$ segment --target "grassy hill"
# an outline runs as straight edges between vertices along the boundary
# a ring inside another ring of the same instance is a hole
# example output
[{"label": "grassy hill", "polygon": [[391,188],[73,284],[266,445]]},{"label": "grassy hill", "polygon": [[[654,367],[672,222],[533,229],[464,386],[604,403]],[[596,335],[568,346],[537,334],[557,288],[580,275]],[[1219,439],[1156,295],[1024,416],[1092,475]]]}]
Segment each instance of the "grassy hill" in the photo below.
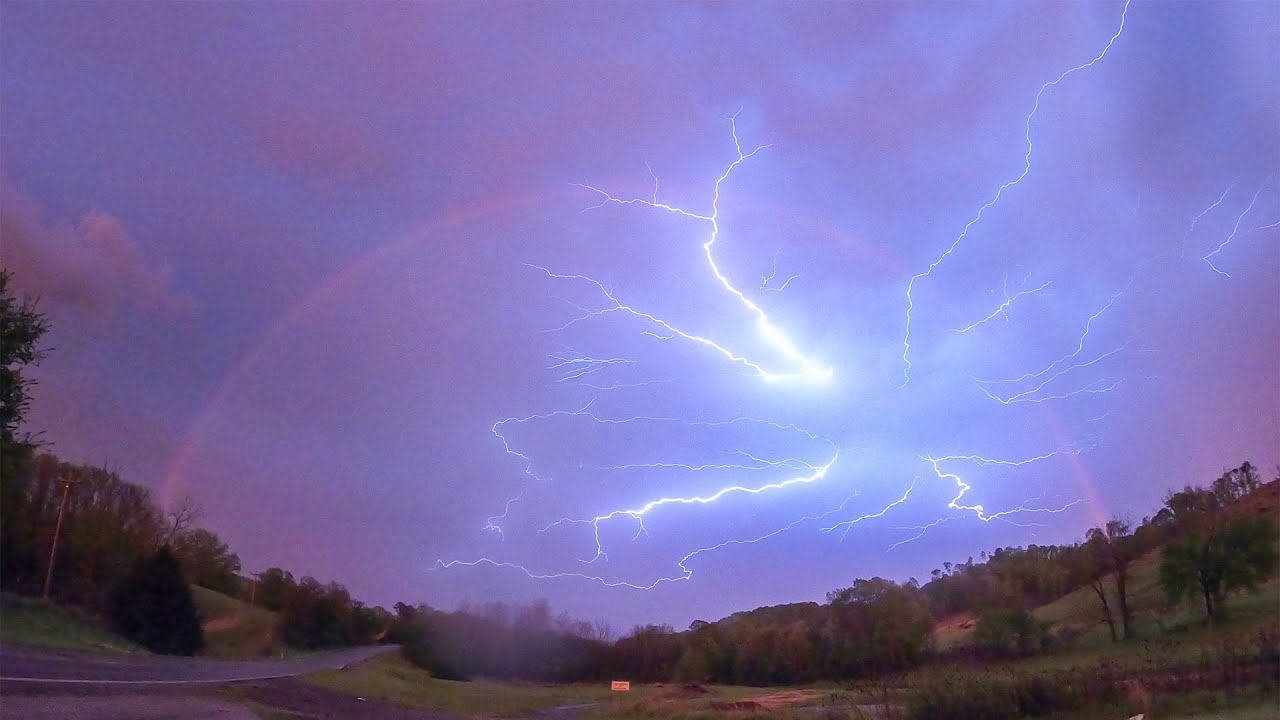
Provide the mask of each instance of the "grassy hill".
[{"label": "grassy hill", "polygon": [[205,641],[205,655],[230,659],[261,657],[277,654],[281,651],[277,638],[277,614],[259,607],[251,607],[238,599],[198,586],[191,586],[193,598],[201,618]]},{"label": "grassy hill", "polygon": [[[1198,652],[1211,637],[1204,621],[1204,612],[1198,602],[1189,601],[1172,608],[1166,606],[1159,580],[1160,548],[1141,556],[1129,566],[1129,590],[1135,633],[1139,638],[1178,636],[1184,652]],[[1089,586],[1083,586],[1060,598],[1033,610],[1034,616],[1049,624],[1055,636],[1069,639],[1070,651],[1066,655],[1078,659],[1091,655],[1110,655],[1113,648],[1096,594]],[[1229,636],[1253,635],[1259,628],[1275,623],[1280,616],[1280,577],[1276,577],[1261,587],[1257,593],[1230,596],[1226,604],[1228,621],[1223,629]],[[1272,482],[1241,499],[1230,509],[1231,513],[1280,518],[1280,483]],[[935,635],[940,649],[960,648],[972,643],[974,620],[971,614],[946,618],[937,624]],[[1111,578],[1107,578],[1106,585],[1113,613],[1117,607]]]}]

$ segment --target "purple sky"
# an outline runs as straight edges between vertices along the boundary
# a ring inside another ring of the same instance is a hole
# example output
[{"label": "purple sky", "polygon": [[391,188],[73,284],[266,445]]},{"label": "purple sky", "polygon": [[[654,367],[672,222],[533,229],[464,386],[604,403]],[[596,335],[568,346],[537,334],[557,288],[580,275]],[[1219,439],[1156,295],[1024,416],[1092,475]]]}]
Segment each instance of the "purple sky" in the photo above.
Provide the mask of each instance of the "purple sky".
[{"label": "purple sky", "polygon": [[[1107,513],[1148,514],[1168,487],[1206,480],[1247,458],[1269,470],[1280,458],[1280,12],[1275,3],[1130,4],[1122,31],[1098,62],[1040,88],[1098,56],[1121,27],[1122,3],[603,4],[1,3],[0,29],[0,256],[22,290],[39,295],[54,324],[30,422],[63,458],[111,465],[167,500],[190,492],[251,572],[275,565],[343,583],[372,603],[546,599],[584,618],[685,623],[763,604],[816,599],[859,576],[914,577],[998,545],[1070,541]],[[604,197],[654,199],[710,216],[716,180],[736,157],[729,117],[734,116],[745,159],[720,186],[714,259],[725,277],[831,379],[766,381],[716,348],[779,374],[804,369],[764,334],[750,308],[717,280],[703,252],[710,223],[639,204],[598,206]],[[942,256],[1001,187],[1022,175],[1030,112],[1031,166],[912,290],[909,382],[903,387],[907,285]],[[801,477],[812,481],[650,509],[600,522],[590,520],[666,498],[707,498],[726,486],[754,489]],[[713,348],[622,310],[570,321],[612,307],[602,290]],[[591,367],[562,361],[586,357],[616,361]]]}]

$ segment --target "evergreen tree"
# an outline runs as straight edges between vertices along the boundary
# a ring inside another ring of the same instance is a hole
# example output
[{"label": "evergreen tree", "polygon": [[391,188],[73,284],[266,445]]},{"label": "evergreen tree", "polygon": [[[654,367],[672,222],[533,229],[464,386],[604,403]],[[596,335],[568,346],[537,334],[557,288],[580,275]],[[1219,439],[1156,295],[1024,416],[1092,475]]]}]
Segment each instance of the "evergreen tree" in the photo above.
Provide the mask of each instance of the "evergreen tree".
[{"label": "evergreen tree", "polygon": [[129,576],[116,590],[112,599],[112,619],[117,632],[139,643],[153,652],[174,655],[193,655],[203,647],[203,637],[199,619],[190,590],[182,574],[180,565],[167,544],[150,556],[140,561]]}]

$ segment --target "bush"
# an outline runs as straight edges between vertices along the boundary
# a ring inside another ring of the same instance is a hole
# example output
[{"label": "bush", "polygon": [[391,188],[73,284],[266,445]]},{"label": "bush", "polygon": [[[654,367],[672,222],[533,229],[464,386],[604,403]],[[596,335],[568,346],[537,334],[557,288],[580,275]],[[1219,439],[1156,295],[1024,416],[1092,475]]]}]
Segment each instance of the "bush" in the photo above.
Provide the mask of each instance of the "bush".
[{"label": "bush", "polygon": [[1052,639],[1047,624],[1037,619],[1024,608],[1019,607],[1014,609],[984,611],[978,618],[974,633],[975,644],[989,655],[1001,657],[1018,656],[1027,656],[1047,648]]},{"label": "bush", "polygon": [[193,655],[204,647],[200,621],[190,590],[182,574],[180,565],[167,545],[150,556],[138,562],[131,573],[112,593],[110,606],[112,623],[117,632],[156,653],[175,655]]},{"label": "bush", "polygon": [[1081,708],[1089,704],[1089,692],[1066,675],[952,676],[922,687],[909,698],[907,706],[909,720],[1012,720],[1029,717],[1043,717]]}]

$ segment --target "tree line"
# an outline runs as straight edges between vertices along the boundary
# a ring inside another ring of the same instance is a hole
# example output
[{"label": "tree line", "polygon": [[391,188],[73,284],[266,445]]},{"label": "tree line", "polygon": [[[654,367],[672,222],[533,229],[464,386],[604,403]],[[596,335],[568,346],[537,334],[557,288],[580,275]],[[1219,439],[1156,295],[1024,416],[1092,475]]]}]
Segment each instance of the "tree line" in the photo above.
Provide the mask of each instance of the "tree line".
[{"label": "tree line", "polygon": [[215,532],[197,525],[203,513],[189,496],[168,509],[160,507],[147,487],[126,481],[111,468],[64,461],[43,449],[39,437],[23,430],[23,419],[29,407],[31,378],[24,372],[43,357],[40,341],[50,326],[33,301],[17,297],[9,288],[10,273],[0,269],[0,576],[0,589],[24,595],[43,595],[56,602],[77,606],[107,618],[116,630],[156,652],[191,654],[201,649],[202,632],[189,585],[197,585],[238,598],[255,601],[261,585],[261,604],[279,613],[279,637],[291,646],[311,649],[377,641],[385,634],[393,616],[386,609],[366,607],[338,583],[323,584],[307,576],[296,582],[288,572],[273,567],[257,578],[242,577],[241,560]]}]

